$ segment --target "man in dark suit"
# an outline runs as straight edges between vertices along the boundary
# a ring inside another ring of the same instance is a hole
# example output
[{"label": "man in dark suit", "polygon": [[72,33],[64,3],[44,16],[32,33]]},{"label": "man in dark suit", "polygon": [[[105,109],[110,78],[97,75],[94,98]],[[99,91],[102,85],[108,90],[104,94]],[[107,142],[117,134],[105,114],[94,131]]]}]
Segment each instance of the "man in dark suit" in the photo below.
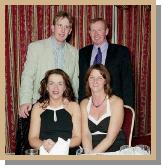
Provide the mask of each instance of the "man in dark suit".
[{"label": "man in dark suit", "polygon": [[130,57],[128,48],[124,46],[115,44],[111,44],[107,42],[106,37],[107,36],[109,31],[106,23],[104,19],[100,18],[96,18],[91,20],[90,26],[90,30],[89,31],[93,44],[80,49],[79,54],[79,102],[84,98],[85,94],[85,85],[84,80],[86,72],[91,65],[99,63],[104,64],[110,73],[111,77],[111,86],[114,94],[122,98],[124,102],[125,105],[128,105],[133,107],[133,89],[132,72],[130,60]]}]

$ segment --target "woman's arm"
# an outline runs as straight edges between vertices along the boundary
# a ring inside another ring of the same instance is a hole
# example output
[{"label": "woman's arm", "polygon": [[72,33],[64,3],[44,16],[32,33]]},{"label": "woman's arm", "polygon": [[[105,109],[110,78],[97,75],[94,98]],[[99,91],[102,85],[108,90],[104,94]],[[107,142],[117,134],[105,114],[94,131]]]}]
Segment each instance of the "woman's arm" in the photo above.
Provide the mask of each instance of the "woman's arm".
[{"label": "woman's arm", "polygon": [[92,150],[92,136],[89,129],[88,124],[88,115],[86,109],[86,105],[87,107],[88,100],[83,100],[80,105],[80,107],[82,115],[82,144],[83,148],[87,149],[86,150],[85,154],[86,153],[88,153],[87,151],[90,151]]},{"label": "woman's arm", "polygon": [[93,149],[92,153],[98,153],[105,152],[113,143],[117,137],[117,135],[118,135],[123,123],[124,113],[123,106],[123,102],[119,97],[115,96],[113,96],[110,102],[111,114],[110,123],[108,128],[108,132],[105,138]]},{"label": "woman's arm", "polygon": [[72,136],[70,144],[70,147],[75,147],[80,145],[81,143],[81,115],[79,105],[75,102],[70,102],[71,108],[70,106],[72,113],[71,111],[72,115],[72,121],[73,125]]},{"label": "woman's arm", "polygon": [[36,103],[33,107],[31,115],[30,126],[28,138],[30,146],[34,148],[39,148],[43,143],[44,142],[39,139],[40,129],[40,122],[41,122],[40,118],[41,106],[40,108],[39,103]]},{"label": "woman's arm", "polygon": [[43,140],[43,141],[39,139],[40,133],[40,124],[41,122],[40,115],[42,112],[42,108],[41,108],[39,103],[36,103],[33,107],[31,115],[31,119],[30,124],[29,134],[28,136],[29,142],[31,146],[31,147],[39,149],[41,145],[43,145],[45,150],[47,150],[49,152],[51,149],[55,144],[55,143],[52,139],[48,138],[49,139]]}]

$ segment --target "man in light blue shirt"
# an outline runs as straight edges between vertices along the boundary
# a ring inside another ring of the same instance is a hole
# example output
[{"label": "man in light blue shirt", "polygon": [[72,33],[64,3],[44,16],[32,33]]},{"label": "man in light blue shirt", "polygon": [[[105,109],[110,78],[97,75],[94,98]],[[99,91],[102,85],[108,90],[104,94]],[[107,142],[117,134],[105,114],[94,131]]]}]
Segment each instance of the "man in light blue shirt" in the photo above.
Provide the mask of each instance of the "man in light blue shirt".
[{"label": "man in light blue shirt", "polygon": [[71,16],[65,12],[61,11],[56,16],[53,21],[53,25],[51,27],[52,32],[52,36],[47,39],[36,41],[29,44],[28,48],[26,61],[24,66],[24,70],[22,74],[21,80],[20,95],[20,99],[19,116],[25,118],[28,116],[33,104],[39,99],[39,95],[38,90],[39,90],[40,82],[44,76],[46,71],[51,69],[60,68],[66,72],[69,76],[73,87],[76,98],[78,94],[78,83],[79,85],[78,76],[79,71],[78,66],[78,50],[70,44],[66,42],[66,38],[71,34],[73,21]]}]

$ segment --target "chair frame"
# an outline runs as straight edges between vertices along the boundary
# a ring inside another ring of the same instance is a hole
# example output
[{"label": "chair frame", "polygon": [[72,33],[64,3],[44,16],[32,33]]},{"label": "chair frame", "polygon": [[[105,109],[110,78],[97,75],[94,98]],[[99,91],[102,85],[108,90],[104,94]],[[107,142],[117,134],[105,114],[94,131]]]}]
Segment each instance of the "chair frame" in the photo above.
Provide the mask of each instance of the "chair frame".
[{"label": "chair frame", "polygon": [[130,110],[132,113],[132,121],[130,131],[129,139],[129,143],[128,144],[130,148],[131,146],[132,138],[134,125],[135,117],[135,112],[133,108],[127,105],[124,105],[124,115],[125,113],[125,108],[130,109]]}]

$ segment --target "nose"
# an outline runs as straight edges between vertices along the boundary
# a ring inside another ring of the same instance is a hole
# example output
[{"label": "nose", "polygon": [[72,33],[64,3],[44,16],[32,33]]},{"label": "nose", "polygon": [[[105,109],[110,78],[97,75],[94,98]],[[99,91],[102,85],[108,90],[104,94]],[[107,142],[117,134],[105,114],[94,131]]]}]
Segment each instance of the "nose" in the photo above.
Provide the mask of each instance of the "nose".
[{"label": "nose", "polygon": [[54,84],[54,88],[53,86],[54,90],[58,89],[58,85],[56,84]]},{"label": "nose", "polygon": [[94,31],[94,34],[95,36],[98,35],[98,31]]},{"label": "nose", "polygon": [[61,32],[65,32],[65,27],[63,25],[61,28]]},{"label": "nose", "polygon": [[94,78],[93,81],[95,83],[99,82],[98,81],[98,78]]}]

